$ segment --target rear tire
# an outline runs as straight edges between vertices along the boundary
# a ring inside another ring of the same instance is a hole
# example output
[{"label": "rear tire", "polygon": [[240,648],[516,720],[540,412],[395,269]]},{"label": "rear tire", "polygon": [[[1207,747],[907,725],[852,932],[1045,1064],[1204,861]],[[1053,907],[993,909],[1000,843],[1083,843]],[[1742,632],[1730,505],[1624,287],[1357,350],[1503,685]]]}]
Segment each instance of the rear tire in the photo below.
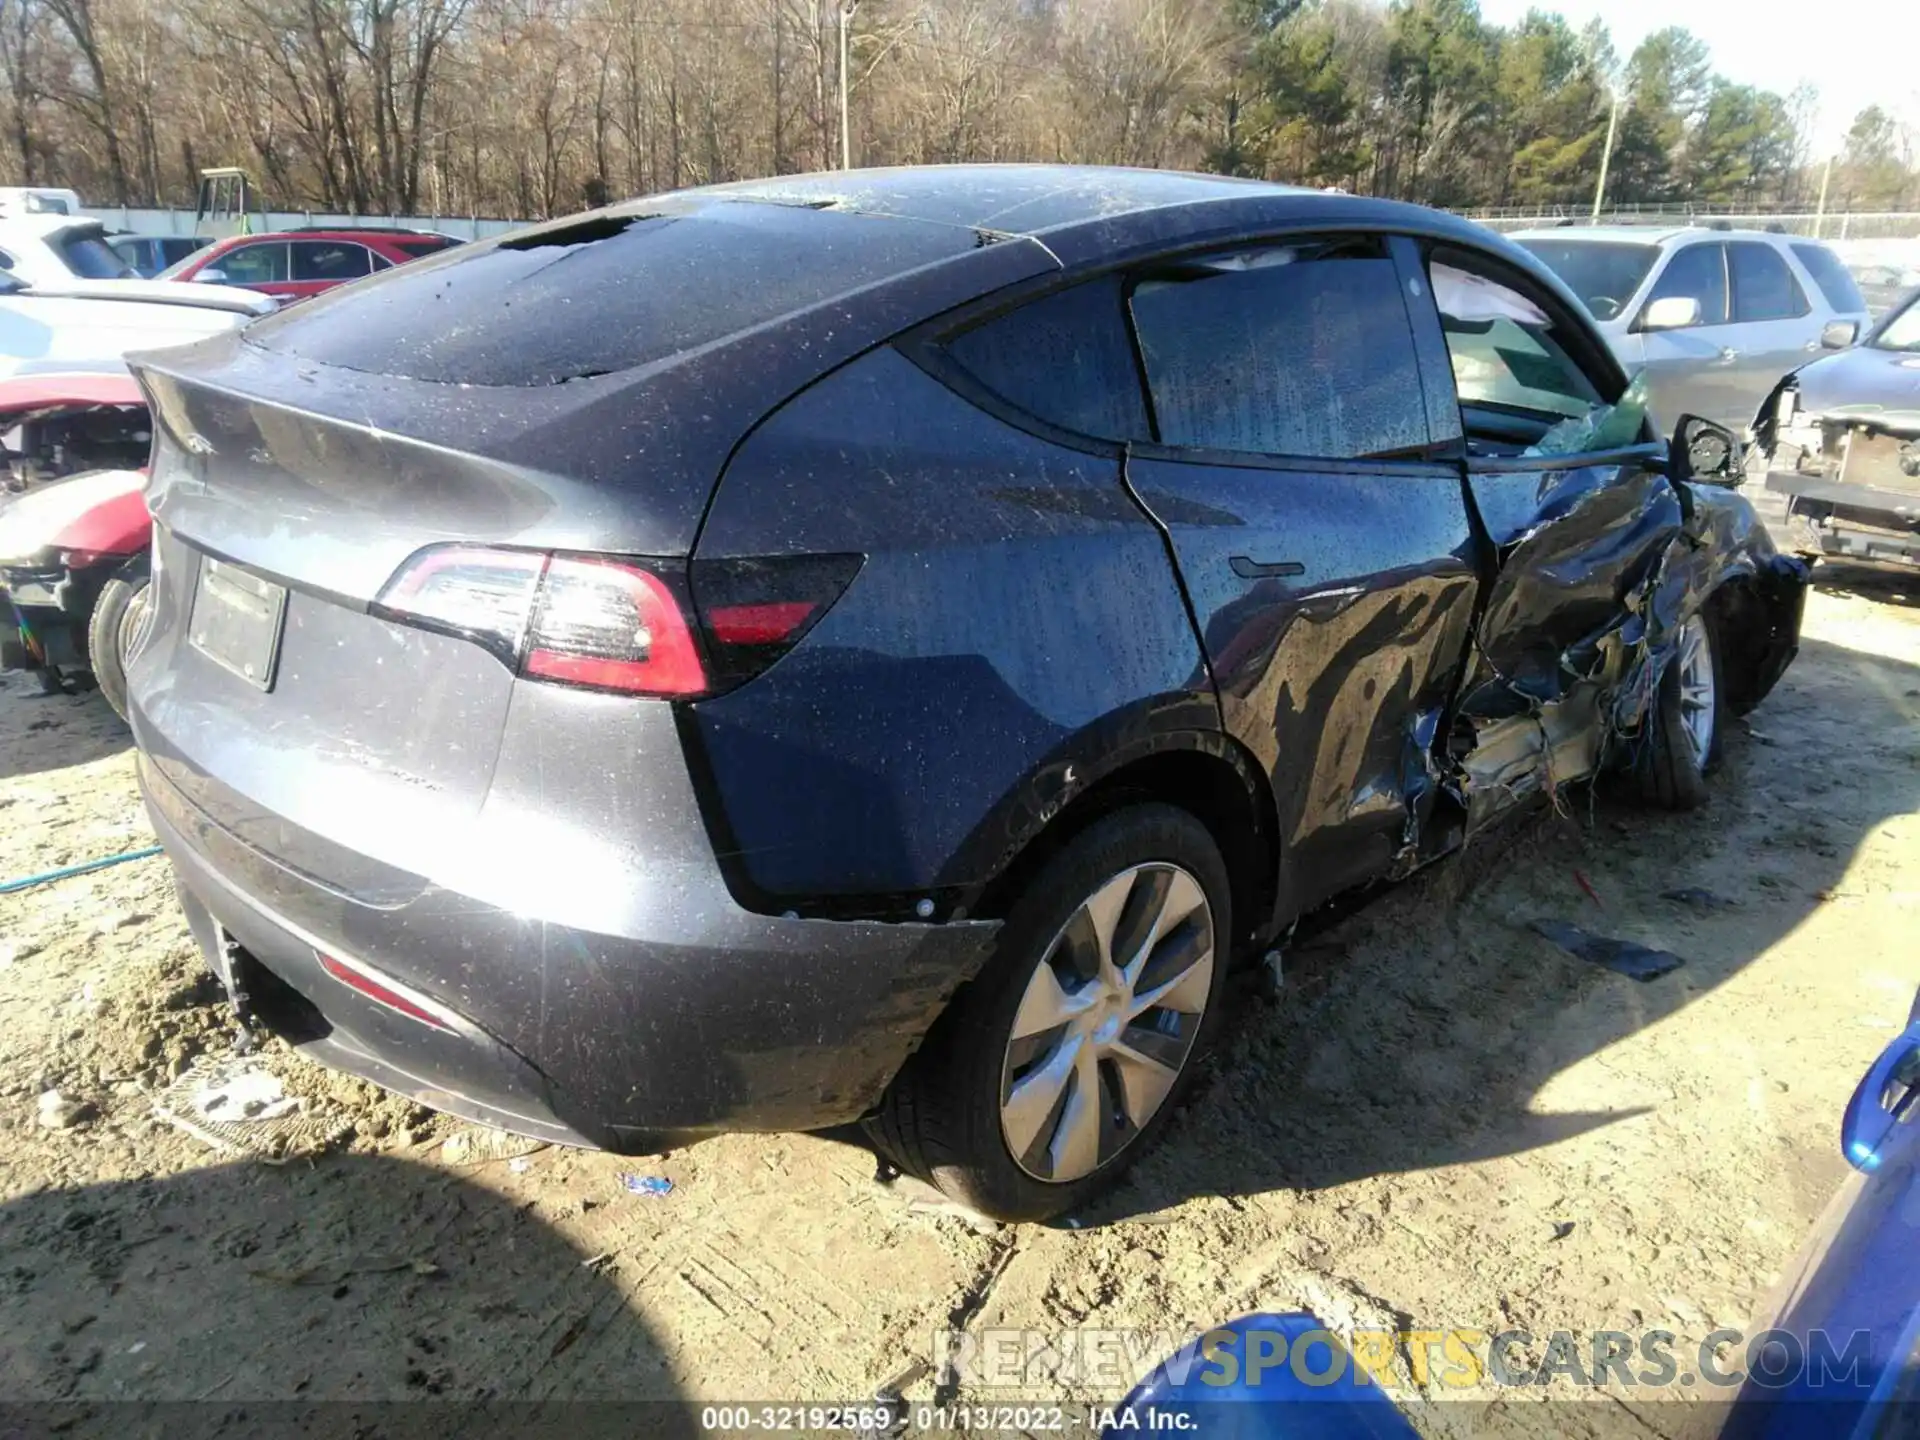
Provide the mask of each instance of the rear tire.
[{"label": "rear tire", "polygon": [[148,596],[149,578],[146,574],[129,575],[124,571],[110,579],[103,588],[90,618],[88,644],[91,669],[102,695],[123,722],[128,720],[125,656],[143,621]]},{"label": "rear tire", "polygon": [[1682,626],[1675,655],[1665,669],[1630,771],[1634,791],[1643,803],[1674,811],[1700,807],[1708,798],[1706,778],[1719,763],[1721,752],[1721,722],[1727,708],[1722,676],[1722,649],[1713,616],[1703,608]]},{"label": "rear tire", "polygon": [[982,1214],[1004,1221],[1038,1221],[1079,1206],[1112,1185],[1153,1142],[1179,1104],[1218,1025],[1233,929],[1227,868],[1209,832],[1194,816],[1166,804],[1142,804],[1106,816],[1078,835],[1044,866],[1015,904],[983,973],[962,991],[894,1082],[867,1128],[896,1164]]}]

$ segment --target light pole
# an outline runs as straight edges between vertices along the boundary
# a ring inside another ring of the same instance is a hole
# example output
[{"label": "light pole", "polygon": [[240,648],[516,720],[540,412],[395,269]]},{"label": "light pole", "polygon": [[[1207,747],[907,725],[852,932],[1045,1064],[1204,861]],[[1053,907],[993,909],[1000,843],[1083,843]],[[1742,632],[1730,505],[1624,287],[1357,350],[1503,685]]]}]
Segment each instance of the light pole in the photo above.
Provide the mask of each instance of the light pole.
[{"label": "light pole", "polygon": [[857,9],[858,0],[847,0],[838,10],[839,26],[839,63],[838,67],[841,152],[841,169],[851,170],[851,151],[849,121],[848,28]]},{"label": "light pole", "polygon": [[1813,227],[1813,238],[1821,238],[1834,160],[1834,156],[1830,154],[1826,160],[1817,205],[1817,210]]},{"label": "light pole", "polygon": [[1611,154],[1615,141],[1620,102],[1617,92],[1612,99],[1608,126],[1603,148],[1600,170],[1589,221],[1597,225],[1600,219],[1610,163]]}]

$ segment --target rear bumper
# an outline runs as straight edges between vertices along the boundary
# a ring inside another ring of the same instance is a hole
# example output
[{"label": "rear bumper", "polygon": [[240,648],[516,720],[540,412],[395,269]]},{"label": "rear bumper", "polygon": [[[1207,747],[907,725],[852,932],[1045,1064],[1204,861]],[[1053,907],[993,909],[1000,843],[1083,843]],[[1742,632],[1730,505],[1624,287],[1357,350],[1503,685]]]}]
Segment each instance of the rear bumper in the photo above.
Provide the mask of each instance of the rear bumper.
[{"label": "rear bumper", "polygon": [[1920,494],[1844,482],[1792,472],[1769,471],[1765,489],[1782,500],[1785,510],[1780,548],[1845,561],[1908,567],[1920,566]]},{"label": "rear bumper", "polygon": [[[957,987],[980,967],[999,927],[990,921],[933,925],[786,919],[745,912],[733,902],[716,867],[683,773],[674,779],[684,805],[660,810],[636,865],[634,835],[606,835],[610,873],[664,876],[673,893],[627,909],[647,920],[623,935],[528,915],[524,897],[475,893],[388,871],[381,886],[346,887],[297,869],[216,823],[172,778],[180,757],[149,754],[151,733],[136,709],[142,789],[159,838],[174,864],[193,932],[222,978],[245,989],[262,1019],[312,1057],[453,1113],[552,1140],[637,1152],[683,1136],[730,1130],[803,1130],[848,1122],[870,1109]],[[367,998],[321,968],[320,953],[339,956],[430,999],[449,1021],[438,1029]],[[326,843],[283,822],[250,833],[280,837],[279,853],[312,854]]]},{"label": "rear bumper", "polygon": [[0,583],[13,610],[8,619],[16,619],[33,634],[47,662],[66,667],[87,664],[85,640],[87,626],[106,581],[125,559],[118,557],[77,570],[61,565],[42,567],[18,566],[0,568]]}]

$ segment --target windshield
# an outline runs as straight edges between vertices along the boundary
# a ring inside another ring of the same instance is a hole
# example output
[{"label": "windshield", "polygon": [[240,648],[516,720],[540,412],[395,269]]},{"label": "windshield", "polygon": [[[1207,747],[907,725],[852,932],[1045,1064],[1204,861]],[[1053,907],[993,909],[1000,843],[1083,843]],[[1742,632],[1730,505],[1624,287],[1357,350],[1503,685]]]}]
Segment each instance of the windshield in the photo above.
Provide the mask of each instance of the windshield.
[{"label": "windshield", "polygon": [[80,229],[60,232],[50,238],[52,246],[75,275],[89,279],[137,278],[137,272],[108,244],[101,230]]},{"label": "windshield", "polygon": [[1642,283],[1660,252],[1657,246],[1635,243],[1537,238],[1517,242],[1548,266],[1581,301],[1596,320],[1613,319]]},{"label": "windshield", "polygon": [[1884,320],[1867,342],[1872,348],[1908,352],[1920,351],[1920,292],[1915,292],[1902,307]]}]

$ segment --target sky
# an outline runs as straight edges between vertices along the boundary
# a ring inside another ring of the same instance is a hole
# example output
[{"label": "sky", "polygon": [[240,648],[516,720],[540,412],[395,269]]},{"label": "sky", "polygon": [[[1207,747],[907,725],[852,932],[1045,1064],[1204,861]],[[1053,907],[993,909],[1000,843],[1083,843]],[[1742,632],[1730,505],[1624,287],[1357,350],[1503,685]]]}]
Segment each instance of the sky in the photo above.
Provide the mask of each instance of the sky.
[{"label": "sky", "polygon": [[1920,128],[1920,0],[1720,0],[1480,0],[1483,17],[1501,25],[1513,24],[1532,8],[1560,11],[1577,29],[1598,14],[1605,22],[1622,60],[1650,32],[1672,24],[1685,27],[1710,46],[1716,71],[1732,81],[1786,94],[1805,79],[1821,93],[1812,153],[1819,156],[1838,149],[1856,112],[1874,102]]}]

